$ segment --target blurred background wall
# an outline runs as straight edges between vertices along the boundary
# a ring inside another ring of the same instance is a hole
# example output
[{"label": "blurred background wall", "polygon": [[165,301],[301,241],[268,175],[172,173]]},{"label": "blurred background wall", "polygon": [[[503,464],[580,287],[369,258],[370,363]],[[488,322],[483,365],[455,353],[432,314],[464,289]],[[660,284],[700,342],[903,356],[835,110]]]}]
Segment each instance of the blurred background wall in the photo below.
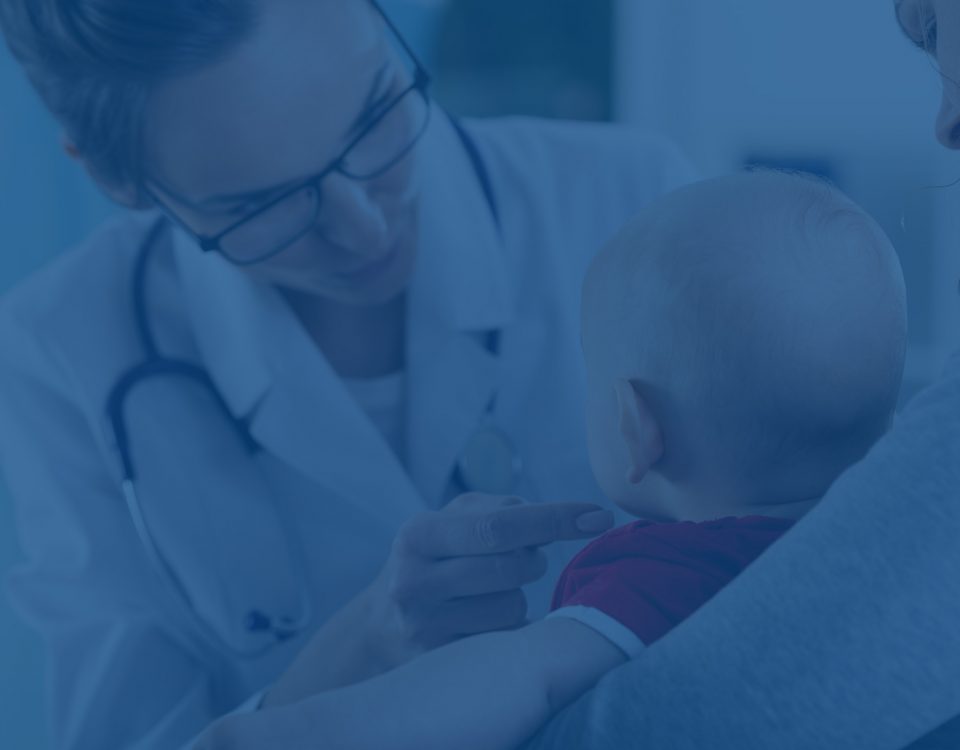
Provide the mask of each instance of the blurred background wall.
[{"label": "blurred background wall", "polygon": [[[36,99],[4,46],[0,43],[0,293],[74,243],[114,210],[90,187],[80,169],[66,158],[59,146],[57,128]],[[43,673],[40,640],[18,620],[0,595],[0,747],[4,750],[33,750],[47,747],[42,696]],[[0,485],[0,573],[5,574],[19,557],[12,511]]]},{"label": "blurred background wall", "polygon": [[[957,280],[960,276],[958,189],[925,190],[960,178],[960,163],[932,143],[932,124],[940,86],[931,65],[898,34],[889,0],[806,0],[797,4],[764,0],[385,0],[384,4],[437,75],[436,97],[456,113],[470,115],[525,114],[595,120],[616,119],[663,131],[678,140],[705,174],[718,174],[753,162],[808,169],[828,176],[874,213],[896,241],[907,272],[911,299],[912,335],[906,395],[934,376],[949,349],[958,344]],[[4,49],[0,53],[0,292],[77,241],[114,210],[88,183],[79,169],[61,154],[56,128],[33,96]],[[42,703],[42,664],[39,642],[0,601],[0,749],[46,748]],[[7,570],[19,556],[9,503],[0,495],[0,570]]]},{"label": "blurred background wall", "polygon": [[933,119],[939,103],[940,83],[932,64],[903,38],[895,22],[890,0],[806,0],[801,3],[771,3],[766,0],[620,0],[616,25],[616,115],[621,119],[666,132],[677,140],[707,175],[757,163],[807,169],[828,176],[879,219],[900,251],[910,291],[911,344],[905,395],[938,373],[949,350],[959,343],[957,280],[960,276],[957,216],[959,189],[925,189],[955,181],[960,175],[960,163],[933,141]]}]

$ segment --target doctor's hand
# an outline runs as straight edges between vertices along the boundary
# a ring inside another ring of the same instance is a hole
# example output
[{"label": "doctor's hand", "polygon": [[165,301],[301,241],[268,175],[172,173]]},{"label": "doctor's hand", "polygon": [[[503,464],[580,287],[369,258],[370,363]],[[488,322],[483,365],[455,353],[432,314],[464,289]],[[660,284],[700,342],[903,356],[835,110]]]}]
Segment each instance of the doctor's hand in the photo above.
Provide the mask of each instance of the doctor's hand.
[{"label": "doctor's hand", "polygon": [[522,587],[543,577],[547,569],[547,559],[540,547],[559,541],[589,538],[613,526],[613,514],[595,505],[578,503],[528,504],[518,498],[473,494],[460,496],[441,511],[417,516],[400,529],[387,564],[370,591],[373,619],[378,629],[378,658],[387,670],[419,654],[468,635],[519,627],[526,622],[527,604]]},{"label": "doctor's hand", "polygon": [[368,588],[321,627],[280,680],[265,694],[261,706],[267,708],[294,703],[320,692],[359,682],[394,668],[424,652],[469,635],[518,627],[526,623],[527,601],[521,587],[543,577],[548,563],[540,547],[559,541],[591,538],[613,526],[613,514],[597,505],[581,503],[528,504],[517,498],[471,494],[459,497],[442,510],[418,515],[401,527],[382,572]]}]

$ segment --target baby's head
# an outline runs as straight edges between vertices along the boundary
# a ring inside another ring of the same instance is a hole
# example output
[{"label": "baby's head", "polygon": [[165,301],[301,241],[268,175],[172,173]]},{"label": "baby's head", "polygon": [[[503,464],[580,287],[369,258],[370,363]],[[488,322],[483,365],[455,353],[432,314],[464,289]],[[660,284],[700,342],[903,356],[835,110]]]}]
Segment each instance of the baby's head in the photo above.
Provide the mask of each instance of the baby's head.
[{"label": "baby's head", "polygon": [[588,376],[588,424],[592,465],[602,487],[613,500],[634,514],[650,518],[702,520],[727,515],[798,515],[849,466],[861,458],[889,426],[899,393],[906,346],[905,291],[897,254],[877,224],[838,190],[811,178],[764,171],[712,180],[681,189],[650,206],[596,257],[585,281],[582,312],[583,344]]}]

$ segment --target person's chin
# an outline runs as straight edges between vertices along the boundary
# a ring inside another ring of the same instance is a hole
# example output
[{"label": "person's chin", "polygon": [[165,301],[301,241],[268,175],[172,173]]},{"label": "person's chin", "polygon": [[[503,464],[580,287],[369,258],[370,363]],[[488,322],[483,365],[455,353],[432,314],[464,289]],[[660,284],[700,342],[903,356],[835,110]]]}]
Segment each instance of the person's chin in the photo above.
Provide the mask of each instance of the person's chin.
[{"label": "person's chin", "polygon": [[278,285],[300,293],[322,297],[341,304],[361,306],[374,306],[387,303],[405,291],[412,276],[416,253],[412,246],[400,246],[381,262],[374,261],[369,268],[364,268],[353,274],[332,275],[327,271],[321,271],[314,274],[290,274],[277,281]]}]

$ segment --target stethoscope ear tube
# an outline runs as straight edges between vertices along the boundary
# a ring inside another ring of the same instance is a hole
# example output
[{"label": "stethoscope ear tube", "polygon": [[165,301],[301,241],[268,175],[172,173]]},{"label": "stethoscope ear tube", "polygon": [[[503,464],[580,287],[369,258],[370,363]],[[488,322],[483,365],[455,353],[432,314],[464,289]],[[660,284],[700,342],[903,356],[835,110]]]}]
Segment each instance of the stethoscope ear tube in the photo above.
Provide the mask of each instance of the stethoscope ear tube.
[{"label": "stethoscope ear tube", "polygon": [[210,377],[202,368],[185,361],[165,358],[157,354],[126,371],[112,388],[107,403],[107,414],[114,440],[114,445],[120,460],[124,481],[133,482],[137,480],[126,420],[125,407],[134,388],[156,379],[167,377],[177,377],[196,382],[212,396],[223,417],[232,424],[236,433],[248,451],[253,454],[259,450],[259,446],[252,436],[247,423],[234,416]]},{"label": "stethoscope ear tube", "polygon": [[108,400],[108,417],[123,474],[121,489],[134,529],[149,562],[173,596],[192,617],[201,637],[215,647],[245,658],[254,658],[267,652],[274,645],[290,639],[305,631],[313,617],[312,604],[307,589],[302,585],[299,595],[300,609],[297,618],[282,617],[272,618],[256,610],[244,614],[244,623],[253,622],[244,629],[260,641],[259,645],[245,648],[227,640],[201,615],[187,587],[161,551],[146,519],[137,487],[137,477],[132,453],[125,408],[135,387],[162,378],[177,377],[195,382],[210,394],[222,415],[233,427],[245,448],[251,455],[259,450],[246,424],[234,417],[207,374],[202,369],[187,362],[163,358],[158,356],[129,369],[114,386]]},{"label": "stethoscope ear tube", "polygon": [[135,265],[132,289],[135,325],[144,353],[144,360],[130,367],[120,375],[108,394],[105,411],[121,471],[121,489],[134,529],[149,562],[175,598],[191,613],[202,637],[213,645],[243,657],[255,657],[267,652],[273,645],[303,632],[313,617],[309,593],[302,586],[300,593],[300,616],[295,619],[282,617],[276,622],[262,613],[266,627],[258,620],[259,627],[246,629],[252,634],[261,633],[271,638],[265,643],[246,649],[228,642],[201,616],[187,588],[160,550],[146,520],[137,488],[137,474],[131,443],[127,410],[131,395],[137,387],[162,378],[179,378],[194,382],[211,395],[218,411],[233,427],[245,448],[252,454],[260,450],[247,424],[232,414],[226,402],[205,370],[187,361],[164,357],[158,350],[147,316],[146,271],[153,250],[158,244],[167,219],[160,219],[145,238]]},{"label": "stethoscope ear tube", "polygon": [[248,632],[252,634],[261,633],[272,637],[271,641],[250,649],[244,649],[230,644],[205,620],[200,616],[191,596],[179,577],[160,552],[144,518],[140,501],[133,481],[126,480],[121,484],[127,508],[138,537],[150,563],[176,599],[184,604],[198,628],[202,637],[212,646],[225,649],[240,657],[253,658],[267,653],[274,645],[289,640],[305,631],[313,617],[312,604],[305,588],[301,588],[300,597],[301,614],[295,621],[289,618],[281,618],[279,624],[258,610],[252,610],[245,615],[244,623]]},{"label": "stethoscope ear tube", "polygon": [[[255,608],[243,614],[243,629],[250,634],[263,636],[258,646],[246,648],[230,642],[200,614],[186,586],[160,550],[146,520],[142,503],[137,491],[137,474],[132,450],[126,410],[131,394],[137,386],[162,377],[177,377],[190,380],[201,386],[214,397],[219,410],[251,453],[260,450],[246,422],[235,417],[207,371],[187,361],[164,357],[159,350],[148,316],[147,272],[150,259],[164,231],[171,225],[164,216],[157,220],[144,239],[133,270],[132,297],[133,319],[145,359],[123,372],[109,392],[106,405],[106,416],[120,464],[122,493],[136,533],[151,564],[192,617],[203,638],[213,645],[241,657],[254,658],[268,652],[274,646],[305,632],[314,618],[312,598],[305,582],[300,580],[300,613],[295,617],[282,616],[272,617]],[[458,464],[457,477],[468,489],[505,492],[515,486],[522,469],[522,464],[513,444],[506,435],[491,425],[482,425],[472,438]],[[472,163],[498,230],[501,231],[500,216],[490,176],[477,146],[458,120],[450,119]],[[491,332],[486,345],[495,356],[499,349],[499,332]]]},{"label": "stethoscope ear tube", "polygon": [[146,299],[146,279],[148,263],[168,223],[166,217],[160,217],[155,222],[143,240],[135,261],[131,288],[133,315],[137,335],[144,350],[145,362],[130,368],[121,375],[111,389],[107,399],[106,413],[120,461],[123,481],[131,483],[136,479],[125,419],[124,408],[129,391],[143,376],[143,370],[158,356],[153,332],[148,319]]},{"label": "stethoscope ear tube", "polygon": [[141,544],[154,568],[161,574],[161,578],[173,587],[175,594],[189,605],[191,610],[196,611],[193,602],[189,594],[180,582],[179,578],[167,563],[156,545],[145,520],[134,482],[126,479],[122,484],[122,489],[128,510]]},{"label": "stethoscope ear tube", "polygon": [[135,371],[130,371],[114,385],[108,398],[106,411],[115,449],[119,458],[122,475],[122,482],[125,488],[126,495],[126,485],[132,485],[136,478],[129,441],[129,437],[123,413],[123,406],[125,402],[127,392],[132,384],[129,380]]}]

